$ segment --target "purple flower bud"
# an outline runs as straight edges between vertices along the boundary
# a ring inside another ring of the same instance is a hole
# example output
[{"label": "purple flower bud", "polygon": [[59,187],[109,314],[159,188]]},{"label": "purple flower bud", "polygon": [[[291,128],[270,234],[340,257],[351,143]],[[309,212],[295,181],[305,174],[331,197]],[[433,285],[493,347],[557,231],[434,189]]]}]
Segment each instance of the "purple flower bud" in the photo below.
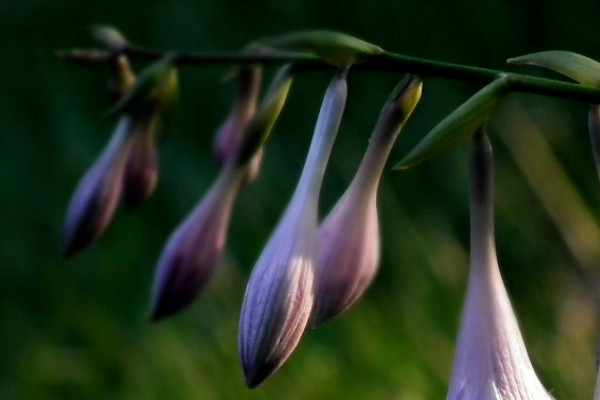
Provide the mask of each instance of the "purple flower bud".
[{"label": "purple flower bud", "polygon": [[358,300],[372,281],[378,268],[379,256],[379,235],[376,203],[377,187],[389,153],[402,127],[417,104],[421,94],[422,81],[419,77],[409,76],[397,86],[383,109],[367,150],[355,177],[345,193],[319,228],[319,248],[316,269],[316,280],[315,301],[312,318],[312,324],[319,325],[337,316]]},{"label": "purple flower bud", "polygon": [[345,76],[347,70],[341,70],[332,81],[325,94],[313,138],[302,175],[292,198],[277,227],[253,269],[246,291],[241,314],[238,340],[240,357],[247,385],[252,388],[258,385],[276,371],[292,353],[299,341],[309,318],[313,302],[313,271],[316,253],[317,215],[319,192],[325,169],[343,113],[347,91]]},{"label": "purple flower bud", "polygon": [[469,282],[448,396],[447,400],[499,400],[503,399],[526,400],[552,400],[536,376],[530,361],[509,299],[501,277],[497,261],[494,239],[493,206],[493,162],[490,142],[481,130],[474,136],[471,155],[471,254]]},{"label": "purple flower bud", "polygon": [[[221,165],[226,164],[228,160],[234,156],[248,128],[250,122],[256,111],[257,102],[261,84],[261,68],[257,66],[250,67],[240,67],[236,72],[236,77],[239,83],[233,107],[227,119],[219,129],[215,137],[214,150],[215,156]],[[244,179],[243,185],[246,185],[255,180],[259,172],[260,166],[262,159],[262,150],[254,156],[250,162],[251,165]]]},{"label": "purple flower bud", "polygon": [[158,179],[158,159],[154,136],[156,120],[155,116],[151,115],[141,118],[137,123],[137,127],[127,159],[124,182],[123,195],[124,203],[127,209],[133,209],[139,206],[152,195],[156,187]]},{"label": "purple flower bud", "polygon": [[91,244],[99,238],[107,228],[115,213],[122,190],[125,162],[131,143],[131,133],[133,126],[130,117],[123,117],[119,120],[116,130],[106,148],[81,180],[71,200],[67,213],[64,229],[64,255],[69,257]]},{"label": "purple flower bud", "polygon": [[227,119],[219,129],[215,137],[214,150],[215,156],[221,165],[224,165],[234,154],[244,134],[249,122],[255,113],[257,101],[261,83],[261,71],[260,67],[254,66],[252,67],[240,67],[236,72],[236,77],[239,83],[233,107]]},{"label": "purple flower bud", "polygon": [[221,256],[225,242],[232,208],[243,177],[246,169],[235,169],[229,164],[222,172],[208,193],[186,219],[170,237],[162,253],[155,275],[152,303],[151,320],[156,321],[180,311],[191,303],[205,286],[215,269]]},{"label": "purple flower bud", "polygon": [[600,105],[594,105],[596,104],[590,106],[588,123],[589,127],[590,140],[598,177],[600,178]]},{"label": "purple flower bud", "polygon": [[266,98],[262,111],[258,113],[261,117],[253,132],[256,142],[252,142],[250,148],[236,150],[236,155],[245,149],[242,161],[233,156],[228,159],[213,187],[192,213],[171,236],[163,252],[156,272],[152,304],[152,319],[156,321],[183,309],[193,301],[205,286],[216,268],[225,244],[231,210],[240,187],[252,169],[257,167],[252,160],[260,160],[262,153],[262,144],[272,128],[284,104],[292,79],[290,68],[284,67],[272,82],[270,94]]}]

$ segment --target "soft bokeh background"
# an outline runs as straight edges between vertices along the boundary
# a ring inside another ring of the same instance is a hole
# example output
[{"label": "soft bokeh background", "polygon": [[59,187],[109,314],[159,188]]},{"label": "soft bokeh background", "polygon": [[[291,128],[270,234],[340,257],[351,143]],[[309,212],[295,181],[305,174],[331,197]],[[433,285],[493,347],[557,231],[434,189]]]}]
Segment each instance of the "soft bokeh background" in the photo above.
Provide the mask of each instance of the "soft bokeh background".
[{"label": "soft bokeh background", "polygon": [[[347,314],[319,330],[308,332],[293,357],[272,380],[252,392],[244,387],[237,357],[236,335],[241,299],[249,271],[286,203],[300,173],[328,73],[316,71],[299,77],[269,146],[260,179],[241,195],[236,207],[225,260],[207,292],[187,312],[154,326],[147,321],[149,289],[157,256],[167,235],[204,193],[218,171],[211,154],[212,133],[228,112],[233,87],[218,82],[225,67],[186,68],[180,72],[183,88],[176,133],[161,151],[161,180],[157,194],[140,211],[119,214],[103,239],[86,253],[67,263],[60,255],[61,225],[67,203],[76,183],[110,135],[114,122],[104,118],[107,68],[70,65],[53,57],[54,48],[92,45],[85,28],[92,23],[111,23],[137,43],[164,48],[235,50],[257,37],[310,28],[329,28],[343,31],[405,54],[502,69],[508,57],[549,49],[573,50],[600,60],[598,29],[600,3],[595,0],[574,2],[548,1],[306,1],[157,1],[0,0],[2,34],[0,108],[0,173],[2,234],[0,252],[0,399],[443,399],[447,388],[466,281],[468,254],[467,145],[405,173],[386,172],[378,200],[384,249],[380,274],[365,298]],[[500,262],[533,362],[545,386],[559,399],[591,399],[594,385],[597,324],[593,291],[600,260],[599,189],[587,138],[587,104],[523,94],[511,96],[492,121],[491,133],[497,156],[497,232]],[[348,107],[323,190],[322,211],[327,212],[353,176],[382,104],[402,74],[357,72],[350,75]],[[430,129],[478,88],[471,84],[428,78],[422,102],[391,156],[396,162]]]}]

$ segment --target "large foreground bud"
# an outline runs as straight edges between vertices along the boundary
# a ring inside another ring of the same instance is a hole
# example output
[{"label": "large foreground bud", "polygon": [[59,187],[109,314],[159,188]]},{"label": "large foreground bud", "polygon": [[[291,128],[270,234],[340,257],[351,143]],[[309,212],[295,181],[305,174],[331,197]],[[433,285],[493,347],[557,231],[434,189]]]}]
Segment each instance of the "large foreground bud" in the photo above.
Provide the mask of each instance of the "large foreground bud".
[{"label": "large foreground bud", "polygon": [[109,143],[101,154],[81,180],[72,196],[67,213],[64,230],[64,254],[68,257],[90,245],[98,239],[107,228],[115,213],[121,193],[123,184],[123,174],[127,157],[131,144],[133,123],[129,117],[122,117],[118,123],[117,127]]},{"label": "large foreground bud", "polygon": [[484,133],[480,130],[473,139],[471,154],[471,254],[469,283],[448,396],[447,400],[552,400],[538,379],[531,364],[512,308],[499,271],[495,248],[493,214],[493,158],[490,144]]},{"label": "large foreground bud", "polygon": [[246,291],[241,314],[239,330],[239,351],[246,383],[250,387],[255,387],[276,371],[292,353],[299,341],[309,318],[313,302],[313,280],[317,241],[317,214],[319,193],[325,169],[342,116],[347,93],[346,70],[340,70],[329,86],[325,94],[314,134],[301,178],[293,196],[277,227],[268,242],[252,272]]},{"label": "large foreground bud", "polygon": [[379,259],[379,235],[376,202],[378,184],[388,156],[400,131],[420,99],[423,81],[418,77],[408,75],[396,88],[385,105],[371,138],[367,151],[351,184],[319,228],[319,249],[316,267],[316,281],[315,302],[312,318],[312,325],[319,325],[340,314],[358,300],[372,281],[377,270]]},{"label": "large foreground bud", "polygon": [[262,143],[269,134],[281,111],[292,82],[292,73],[290,68],[286,66],[281,69],[270,86],[269,94],[249,125],[255,127],[251,131],[255,140],[239,145],[234,155],[229,158],[209,192],[171,236],[163,251],[156,271],[152,299],[151,319],[155,321],[171,315],[185,308],[199,295],[215,271],[223,251],[229,225],[231,212],[241,185],[248,174],[252,162],[262,150]]}]

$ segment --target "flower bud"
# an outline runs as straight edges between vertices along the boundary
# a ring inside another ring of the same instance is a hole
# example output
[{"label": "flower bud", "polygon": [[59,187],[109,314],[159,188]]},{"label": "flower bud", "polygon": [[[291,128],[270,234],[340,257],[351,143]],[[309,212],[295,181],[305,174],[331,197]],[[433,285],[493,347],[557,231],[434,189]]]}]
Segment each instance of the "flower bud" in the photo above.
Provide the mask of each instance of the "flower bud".
[{"label": "flower bud", "polygon": [[238,87],[233,107],[227,119],[219,129],[215,137],[214,150],[215,156],[221,165],[224,165],[237,149],[251,119],[256,111],[256,105],[260,88],[261,78],[261,67],[253,66],[251,67],[240,67],[236,72],[236,77],[238,81]]},{"label": "flower bud", "polygon": [[493,206],[493,161],[490,143],[481,129],[473,138],[471,154],[471,253],[469,281],[450,385],[447,400],[470,400],[474,399],[489,400],[509,399],[522,400],[530,399],[543,400],[552,400],[538,379],[531,364],[512,308],[498,268],[494,239]]},{"label": "flower bud", "polygon": [[246,133],[242,138],[232,157],[236,165],[243,166],[251,162],[260,150],[268,138],[272,129],[276,122],[284,105],[293,80],[293,65],[284,65],[278,72],[271,83],[258,109],[249,123]]},{"label": "flower bud", "polygon": [[152,115],[141,118],[137,123],[137,127],[132,140],[132,144],[127,159],[124,181],[123,196],[124,203],[127,209],[133,209],[139,206],[152,195],[156,187],[158,180],[158,157],[156,147],[154,140],[154,133],[156,122],[156,117]]},{"label": "flower bud", "polygon": [[313,309],[312,324],[319,325],[337,316],[358,300],[372,281],[378,268],[379,256],[379,234],[376,204],[377,187],[389,153],[400,131],[420,99],[422,86],[422,81],[419,77],[408,76],[397,87],[384,107],[365,154],[356,175],[349,187],[319,228],[319,252],[315,271],[316,277],[315,303]]},{"label": "flower bud", "polygon": [[313,271],[316,253],[317,215],[319,192],[325,169],[343,113],[347,91],[345,78],[346,70],[341,70],[332,81],[325,94],[310,149],[300,181],[288,206],[253,270],[247,287],[242,308],[238,338],[240,356],[247,385],[252,388],[258,385],[276,371],[292,353],[299,341],[309,318],[313,301]]},{"label": "flower bud", "polygon": [[252,131],[257,141],[252,143],[252,148],[246,147],[248,157],[245,162],[239,162],[238,156],[242,146],[236,150],[235,154],[227,160],[217,180],[209,192],[190,215],[171,236],[162,253],[155,277],[152,305],[152,317],[155,321],[173,314],[188,306],[200,293],[207,283],[216,268],[225,244],[231,211],[239,189],[252,171],[256,167],[255,160],[260,161],[262,154],[262,143],[274,124],[282,108],[292,80],[289,70],[286,66],[271,85],[270,95],[266,96],[266,101],[258,115],[262,116],[263,125]]},{"label": "flower bud", "polygon": [[97,240],[107,228],[115,213],[122,190],[125,162],[131,143],[132,120],[127,117],[123,117],[119,120],[116,130],[106,148],[81,180],[70,202],[67,213],[64,230],[64,254],[68,257],[88,246]]},{"label": "flower bud", "polygon": [[594,104],[590,106],[588,122],[590,139],[592,150],[593,155],[596,167],[597,174],[600,180],[600,105]]},{"label": "flower bud", "polygon": [[191,303],[205,286],[215,269],[222,253],[228,229],[231,211],[241,182],[245,173],[245,169],[235,169],[230,166],[222,170],[221,174],[208,193],[199,203],[194,210],[170,237],[162,253],[155,276],[152,303],[151,320],[156,321],[180,311]]}]

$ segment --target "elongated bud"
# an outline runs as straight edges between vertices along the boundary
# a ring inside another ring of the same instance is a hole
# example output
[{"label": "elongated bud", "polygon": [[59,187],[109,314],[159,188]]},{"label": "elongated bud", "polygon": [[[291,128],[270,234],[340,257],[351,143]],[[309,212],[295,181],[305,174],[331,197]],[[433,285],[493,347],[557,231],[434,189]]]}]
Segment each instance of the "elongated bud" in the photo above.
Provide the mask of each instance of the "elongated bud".
[{"label": "elongated bud", "polygon": [[153,115],[141,117],[136,123],[136,128],[129,153],[127,158],[124,181],[123,199],[126,207],[131,210],[139,206],[152,195],[158,182],[159,162],[154,137],[154,133],[157,117]]},{"label": "elongated bud", "polygon": [[236,78],[238,82],[238,87],[232,110],[227,118],[216,134],[215,139],[214,150],[215,156],[221,165],[225,164],[228,159],[233,156],[242,139],[249,122],[255,113],[261,81],[261,69],[257,66],[251,67],[240,67],[236,72]]},{"label": "elongated bud", "polygon": [[376,204],[377,187],[385,164],[392,147],[401,129],[416,106],[421,96],[422,80],[415,76],[408,76],[396,88],[383,109],[357,173],[349,187],[319,228],[318,239],[319,249],[316,267],[316,291],[312,319],[312,325],[319,325],[333,318],[343,312],[359,299],[372,281],[377,270],[379,259],[379,234]]},{"label": "elongated bud", "polygon": [[[241,67],[236,70],[235,74],[238,81],[238,89],[233,107],[228,117],[218,130],[215,139],[214,150],[215,156],[220,164],[223,165],[235,155],[235,153],[248,129],[249,124],[256,111],[257,100],[260,89],[261,77],[261,68],[257,66],[251,67]],[[251,166],[244,180],[244,184],[248,184],[254,180],[258,174],[262,158],[262,152],[259,152],[250,162]]]},{"label": "elongated bud", "polygon": [[467,142],[481,125],[488,119],[491,112],[494,108],[505,96],[509,91],[512,82],[509,76],[501,76],[480,90],[433,128],[410,153],[393,168],[397,170],[407,169],[435,156],[439,155],[459,145]]},{"label": "elongated bud", "polygon": [[162,253],[155,276],[152,302],[151,319],[156,321],[180,311],[191,303],[198,295],[205,286],[215,269],[221,256],[225,242],[232,208],[245,170],[228,167],[223,169],[219,177],[206,196],[202,199],[194,210],[170,237]]},{"label": "elongated bud", "polygon": [[259,108],[249,123],[247,130],[233,156],[236,165],[242,166],[250,162],[251,160],[260,150],[268,138],[272,129],[276,122],[285,103],[293,78],[293,69],[292,65],[284,65],[278,72],[274,78],[261,103]]},{"label": "elongated bud", "polygon": [[325,94],[310,149],[300,181],[288,206],[253,270],[246,291],[241,314],[239,332],[239,351],[246,382],[249,387],[255,387],[276,371],[292,353],[299,341],[308,321],[313,301],[313,278],[317,241],[317,213],[319,193],[325,169],[343,113],[347,92],[345,76],[347,70],[341,70],[333,79]]},{"label": "elongated bud", "polygon": [[265,38],[260,41],[261,44],[280,50],[295,52],[304,52],[313,54],[328,63],[340,67],[363,61],[370,56],[380,54],[384,52],[380,47],[346,34],[337,32],[316,30],[314,31],[307,31],[297,32],[273,38]]},{"label": "elongated bud", "polygon": [[125,162],[131,143],[132,121],[127,117],[122,117],[117,126],[116,130],[106,148],[81,180],[71,199],[66,217],[64,229],[64,253],[67,257],[73,255],[96,241],[107,228],[115,213],[122,190]]},{"label": "elongated bud", "polygon": [[591,105],[590,107],[588,120],[590,140],[598,177],[600,178],[600,105]]},{"label": "elongated bud", "polygon": [[447,400],[509,400],[552,400],[536,376],[530,361],[512,308],[498,268],[494,239],[493,206],[493,163],[491,147],[486,135],[481,130],[474,136],[471,153],[471,253],[469,281],[450,386]]}]

